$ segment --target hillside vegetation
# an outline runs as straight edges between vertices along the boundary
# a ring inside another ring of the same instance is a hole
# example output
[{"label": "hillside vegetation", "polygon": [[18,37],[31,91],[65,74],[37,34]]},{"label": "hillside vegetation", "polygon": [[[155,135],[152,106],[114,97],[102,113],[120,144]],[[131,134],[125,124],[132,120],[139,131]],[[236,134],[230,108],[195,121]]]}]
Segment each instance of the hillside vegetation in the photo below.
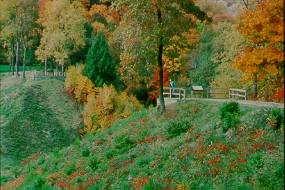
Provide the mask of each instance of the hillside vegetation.
[{"label": "hillside vegetation", "polygon": [[35,153],[46,152],[64,147],[68,145],[79,137],[75,129],[80,127],[81,120],[80,115],[71,99],[63,92],[63,82],[58,80],[29,81],[25,81],[11,77],[1,77],[1,110],[0,108],[1,117],[1,181],[12,175],[11,167],[18,165],[21,160]]},{"label": "hillside vegetation", "polygon": [[[220,110],[230,109],[218,103],[204,103],[200,101],[191,101],[186,103],[182,103],[169,109],[163,116],[158,115],[155,110],[136,112],[129,118],[118,121],[110,128],[98,132],[94,135],[86,135],[82,141],[75,141],[71,146],[49,154],[42,154],[16,171],[20,171],[15,178],[2,186],[23,189],[148,189],[259,189],[265,188],[270,189],[284,189],[284,124],[277,130],[273,117],[275,112],[279,112],[279,117],[282,112],[274,109],[245,107],[240,108],[238,121],[235,126],[230,124],[231,128],[224,130],[224,120],[220,120]],[[227,118],[229,114],[222,116]]]}]

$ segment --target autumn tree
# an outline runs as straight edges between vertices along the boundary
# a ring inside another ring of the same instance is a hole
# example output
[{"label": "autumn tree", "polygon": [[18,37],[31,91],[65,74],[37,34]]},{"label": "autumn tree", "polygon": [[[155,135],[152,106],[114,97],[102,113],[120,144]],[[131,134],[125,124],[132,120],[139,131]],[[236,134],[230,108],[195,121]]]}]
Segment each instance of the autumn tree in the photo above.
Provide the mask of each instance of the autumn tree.
[{"label": "autumn tree", "polygon": [[248,40],[249,44],[238,54],[233,62],[234,67],[242,71],[244,75],[243,77],[244,81],[252,80],[253,82],[255,99],[257,96],[257,81],[268,80],[274,81],[281,86],[283,85],[284,77],[284,39],[283,21],[284,17],[284,5],[282,0],[271,1],[269,0],[264,0],[253,9],[248,9],[243,12],[238,28],[241,34]]},{"label": "autumn tree", "polygon": [[186,30],[189,30],[192,24],[191,15],[194,15],[203,20],[207,18],[207,15],[203,12],[195,5],[193,1],[187,1],[177,0],[173,1],[167,0],[161,1],[163,0],[119,0],[115,2],[117,7],[122,8],[126,11],[122,19],[126,21],[131,20],[130,23],[135,24],[139,27],[134,30],[142,30],[141,35],[138,39],[140,42],[146,44],[144,45],[148,47],[146,52],[139,51],[138,53],[149,55],[150,58],[156,57],[155,60],[148,59],[152,62],[156,62],[159,70],[159,91],[160,111],[164,113],[165,105],[163,95],[163,53],[164,47],[168,45],[171,38],[175,35],[179,35]]},{"label": "autumn tree", "polygon": [[212,41],[214,49],[211,60],[212,64],[216,65],[215,71],[215,75],[213,79],[210,83],[210,86],[214,88],[221,88],[225,89],[234,88],[242,88],[245,84],[240,83],[241,71],[235,69],[231,67],[231,63],[234,58],[238,54],[245,44],[245,40],[238,31],[235,24],[230,22],[219,22],[212,27],[216,34]]},{"label": "autumn tree", "polygon": [[109,37],[111,32],[115,29],[115,27],[119,22],[120,18],[118,13],[114,8],[103,3],[99,3],[101,4],[96,4],[92,5],[88,13],[88,15],[89,19],[92,24],[93,29],[95,33],[99,32],[103,32],[107,38]]},{"label": "autumn tree", "polygon": [[81,3],[77,1],[73,1],[72,3],[68,0],[55,0],[46,2],[43,14],[40,18],[39,21],[43,27],[41,41],[39,46],[36,52],[38,59],[45,62],[45,72],[46,70],[46,62],[48,58],[53,59],[56,63],[62,67],[62,73],[65,65],[70,55],[76,51],[84,45],[84,36],[85,30],[84,25],[86,21],[83,15],[83,8]]}]

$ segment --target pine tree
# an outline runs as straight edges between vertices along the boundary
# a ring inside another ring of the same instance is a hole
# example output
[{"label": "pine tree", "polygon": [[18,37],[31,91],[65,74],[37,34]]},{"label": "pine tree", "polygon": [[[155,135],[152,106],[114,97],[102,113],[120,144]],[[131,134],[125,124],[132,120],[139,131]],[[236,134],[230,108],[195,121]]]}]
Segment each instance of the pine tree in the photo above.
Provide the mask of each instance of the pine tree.
[{"label": "pine tree", "polygon": [[95,85],[95,86],[100,87],[104,85],[102,84],[106,84],[108,85],[113,84],[114,86],[118,86],[117,85],[116,64],[113,60],[111,54],[110,56],[108,45],[104,35],[101,31],[94,37],[93,37],[91,46],[88,51],[86,62],[83,72],[83,74],[89,78]]}]

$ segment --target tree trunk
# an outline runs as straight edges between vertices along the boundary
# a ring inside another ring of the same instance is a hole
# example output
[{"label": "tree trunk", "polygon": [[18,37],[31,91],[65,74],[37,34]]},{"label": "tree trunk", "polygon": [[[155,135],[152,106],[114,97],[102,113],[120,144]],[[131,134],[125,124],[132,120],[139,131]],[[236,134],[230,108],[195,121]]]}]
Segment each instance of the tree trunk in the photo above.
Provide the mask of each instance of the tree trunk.
[{"label": "tree trunk", "polygon": [[15,61],[14,51],[11,53],[13,53],[12,56],[12,74],[14,77],[15,70],[15,66],[14,68],[15,64],[14,59]]},{"label": "tree trunk", "polygon": [[11,49],[10,62],[9,75],[11,74],[14,75],[13,64],[14,66],[14,58],[13,45],[12,45]]},{"label": "tree trunk", "polygon": [[61,70],[62,76],[64,76],[64,66],[63,64],[61,68],[62,72]]},{"label": "tree trunk", "polygon": [[12,61],[13,57],[11,55],[10,57],[9,70],[9,75],[11,75],[12,71]]},{"label": "tree trunk", "polygon": [[25,73],[25,69],[26,55],[26,47],[24,44],[24,48],[23,61],[23,78],[25,79],[26,78]]},{"label": "tree trunk", "polygon": [[[161,32],[160,30],[158,45],[158,53],[157,57],[159,73],[159,90],[158,95],[159,93],[160,112],[163,113],[165,110],[165,103],[163,95],[163,62],[162,58],[163,52],[163,41]],[[158,22],[161,28],[162,18],[161,12],[160,8],[157,7],[157,16]]]},{"label": "tree trunk", "polygon": [[257,74],[254,74],[253,79],[253,90],[254,100],[257,100],[258,93],[257,90]]},{"label": "tree trunk", "polygon": [[44,68],[44,75],[47,76],[47,57],[45,55],[44,63],[45,67]]},{"label": "tree trunk", "polygon": [[16,75],[18,78],[19,74],[19,66],[18,68],[19,64],[19,42],[17,39],[16,46],[16,64],[15,62]]}]

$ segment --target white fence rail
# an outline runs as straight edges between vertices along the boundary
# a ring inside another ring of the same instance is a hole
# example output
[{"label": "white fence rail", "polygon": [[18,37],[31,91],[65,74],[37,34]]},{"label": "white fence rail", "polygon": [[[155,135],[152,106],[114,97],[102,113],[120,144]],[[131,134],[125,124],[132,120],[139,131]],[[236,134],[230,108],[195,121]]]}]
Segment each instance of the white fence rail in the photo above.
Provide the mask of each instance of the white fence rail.
[{"label": "white fence rail", "polygon": [[246,90],[240,89],[229,89],[229,99],[236,99],[241,98],[245,100],[247,100],[247,94]]},{"label": "white fence rail", "polygon": [[185,99],[186,97],[186,93],[185,89],[181,88],[177,88],[163,87],[163,94],[164,98],[177,99]]}]

